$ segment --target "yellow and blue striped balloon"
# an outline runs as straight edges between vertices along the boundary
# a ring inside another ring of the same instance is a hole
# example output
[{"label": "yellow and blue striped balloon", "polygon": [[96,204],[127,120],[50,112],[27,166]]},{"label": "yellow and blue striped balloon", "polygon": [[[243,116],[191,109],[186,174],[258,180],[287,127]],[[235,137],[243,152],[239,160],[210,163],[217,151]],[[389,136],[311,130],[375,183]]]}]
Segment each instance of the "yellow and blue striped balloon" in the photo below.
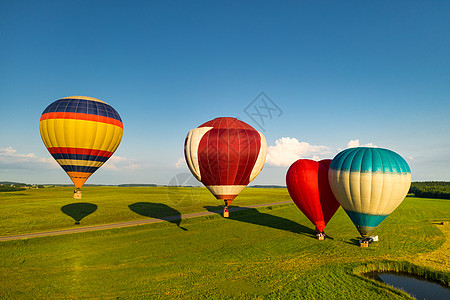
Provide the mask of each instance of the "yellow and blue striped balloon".
[{"label": "yellow and blue striped balloon", "polygon": [[73,96],[60,99],[54,102],[47,107],[42,114],[40,120],[40,131],[43,142],[52,156],[61,166],[69,176],[77,189],[80,189],[89,177],[110,158],[119,145],[123,134],[123,124],[119,115],[116,110],[106,103],[96,98],[80,96]]},{"label": "yellow and blue striped balloon", "polygon": [[339,153],[332,161],[329,168],[329,182],[332,190],[336,198],[349,216],[362,236],[365,237],[389,215],[396,209],[407,195],[411,182],[411,171],[406,161],[398,154],[390,150],[379,148],[359,147],[347,149]]}]

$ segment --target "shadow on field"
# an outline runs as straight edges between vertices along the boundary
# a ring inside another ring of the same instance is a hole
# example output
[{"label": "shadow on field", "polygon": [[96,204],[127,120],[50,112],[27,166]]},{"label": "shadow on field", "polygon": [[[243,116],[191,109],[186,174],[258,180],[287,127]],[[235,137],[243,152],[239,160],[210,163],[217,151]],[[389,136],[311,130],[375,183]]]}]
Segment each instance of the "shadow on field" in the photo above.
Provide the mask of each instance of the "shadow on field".
[{"label": "shadow on field", "polygon": [[61,207],[61,211],[65,214],[71,217],[75,220],[75,225],[79,225],[81,220],[85,217],[93,213],[97,210],[97,205],[90,203],[72,203]]},{"label": "shadow on field", "polygon": [[361,239],[361,237],[357,238],[359,237],[351,239],[349,240],[351,241],[346,241],[344,242],[351,245],[355,245],[359,246],[359,242]]},{"label": "shadow on field", "polygon": [[129,205],[130,210],[140,215],[148,217],[157,219],[164,220],[177,225],[181,229],[187,231],[186,228],[180,226],[181,222],[181,215],[179,211],[166,205],[161,203],[142,202],[139,202]]},{"label": "shadow on field", "polygon": [[[230,207],[230,213],[228,219],[248,223],[264,226],[268,227],[292,232],[308,236],[315,239],[315,234],[316,234],[314,230],[295,222],[287,219],[269,214],[263,213],[254,208],[238,207]],[[205,206],[204,208],[211,212],[222,214],[223,206]]]}]

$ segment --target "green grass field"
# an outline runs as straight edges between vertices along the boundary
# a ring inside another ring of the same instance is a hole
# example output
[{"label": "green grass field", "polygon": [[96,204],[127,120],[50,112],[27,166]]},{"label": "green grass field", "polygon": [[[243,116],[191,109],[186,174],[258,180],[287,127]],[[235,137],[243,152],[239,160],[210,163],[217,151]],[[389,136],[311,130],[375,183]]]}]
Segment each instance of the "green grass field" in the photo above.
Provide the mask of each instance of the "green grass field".
[{"label": "green grass field", "polygon": [[[374,269],[393,269],[416,272],[432,277],[448,284],[450,276],[449,255],[450,225],[438,225],[437,221],[450,220],[450,202],[446,200],[406,198],[400,207],[373,232],[379,235],[380,241],[366,249],[357,247],[358,233],[343,210],[339,209],[326,228],[329,238],[320,242],[313,237],[314,227],[294,204],[232,212],[230,218],[225,219],[218,215],[127,228],[5,242],[0,242],[0,299],[74,298],[129,299],[139,298],[152,299],[190,298],[195,299],[246,298],[265,299],[408,299],[407,294],[360,276],[361,272]],[[71,200],[72,190],[68,188],[55,188],[0,194],[1,224],[1,235],[6,235],[88,225],[109,223],[216,209],[222,204],[202,188],[135,188],[89,187],[84,189],[83,200]],[[237,206],[284,201],[290,199],[285,189],[247,189],[232,203]],[[78,219],[81,225],[74,225]]]},{"label": "green grass field", "polygon": [[[83,187],[83,198],[77,201],[72,198],[73,188],[67,187],[59,187],[15,192],[8,192],[0,193],[0,210],[2,214],[0,221],[0,235],[7,235],[74,227],[77,220],[81,217],[80,224],[86,226],[142,219],[153,217],[173,215],[204,211],[207,206],[223,206],[223,202],[216,200],[206,188],[150,187]],[[238,206],[253,204],[285,201],[290,199],[286,189],[266,189],[246,188],[232,204]]]}]

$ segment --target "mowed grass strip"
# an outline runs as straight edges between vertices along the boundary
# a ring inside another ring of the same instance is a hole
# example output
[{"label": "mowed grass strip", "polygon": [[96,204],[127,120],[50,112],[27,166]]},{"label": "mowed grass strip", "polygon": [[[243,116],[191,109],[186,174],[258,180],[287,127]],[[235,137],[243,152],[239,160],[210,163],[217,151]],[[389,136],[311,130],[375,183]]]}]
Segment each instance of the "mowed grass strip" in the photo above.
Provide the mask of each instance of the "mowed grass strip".
[{"label": "mowed grass strip", "polygon": [[[208,209],[220,209],[224,202],[218,200],[204,187],[191,188],[185,187],[88,187],[83,188],[83,197],[80,201],[72,198],[73,188],[65,187],[46,188],[42,189],[0,193],[0,210],[2,214],[0,221],[0,236],[44,231],[82,226],[87,226],[161,217],[204,211]],[[286,189],[267,189],[247,188],[233,201],[232,206],[242,206],[254,204],[277,202],[290,200]]]},{"label": "mowed grass strip", "polygon": [[[449,202],[429,199],[407,198],[399,208],[378,227],[374,233],[379,235],[380,241],[366,249],[356,246],[358,233],[344,211],[340,208],[326,228],[328,239],[320,242],[313,237],[314,227],[293,204],[235,212],[227,220],[218,215],[185,220],[182,224],[184,230],[177,224],[169,222],[151,225],[35,239],[4,242],[0,244],[1,261],[0,266],[1,282],[0,298],[12,299],[23,298],[91,298],[111,299],[122,298],[172,299],[177,298],[206,299],[236,298],[273,299],[345,299],[350,297],[356,299],[404,299],[409,297],[405,293],[354,275],[353,269],[380,262],[390,261],[414,263],[414,256],[419,254],[423,258],[436,252],[448,243],[435,221],[448,218],[450,211]],[[448,283],[449,270],[444,271]],[[264,191],[257,190],[263,199]]]}]

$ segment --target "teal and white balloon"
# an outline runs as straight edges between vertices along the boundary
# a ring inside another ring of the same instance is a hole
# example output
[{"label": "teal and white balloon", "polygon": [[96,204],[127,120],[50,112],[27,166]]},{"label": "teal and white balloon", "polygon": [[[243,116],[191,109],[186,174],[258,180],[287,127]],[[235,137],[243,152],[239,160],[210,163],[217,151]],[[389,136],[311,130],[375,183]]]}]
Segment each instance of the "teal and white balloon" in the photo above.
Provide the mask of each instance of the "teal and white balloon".
[{"label": "teal and white balloon", "polygon": [[337,154],[330,164],[328,175],[331,188],[336,198],[351,219],[362,236],[365,237],[399,206],[407,194],[411,183],[411,171],[406,161],[398,154],[390,150],[379,148],[359,147],[347,149]]}]

